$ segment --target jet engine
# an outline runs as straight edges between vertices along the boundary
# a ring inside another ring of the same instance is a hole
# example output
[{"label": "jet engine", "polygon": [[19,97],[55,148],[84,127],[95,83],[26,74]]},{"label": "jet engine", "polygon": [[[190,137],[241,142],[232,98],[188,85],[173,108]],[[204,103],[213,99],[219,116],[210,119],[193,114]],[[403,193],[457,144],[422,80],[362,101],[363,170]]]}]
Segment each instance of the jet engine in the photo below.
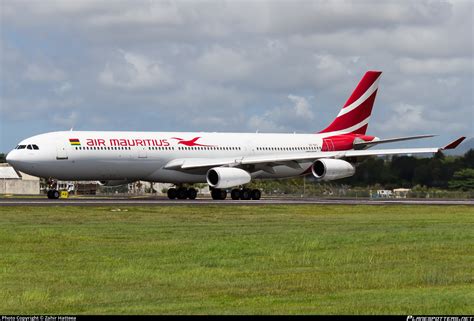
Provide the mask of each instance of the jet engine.
[{"label": "jet engine", "polygon": [[207,182],[211,187],[216,188],[227,188],[245,184],[249,183],[251,180],[250,174],[246,171],[238,168],[228,167],[216,167],[208,170],[206,177]]},{"label": "jet engine", "polygon": [[355,167],[350,163],[346,161],[338,159],[317,159],[313,164],[311,168],[313,174],[317,179],[329,181],[348,177],[354,175],[355,171]]},{"label": "jet engine", "polygon": [[99,181],[99,183],[100,185],[109,187],[125,185],[131,183],[131,181],[127,180],[108,180],[106,181]]}]

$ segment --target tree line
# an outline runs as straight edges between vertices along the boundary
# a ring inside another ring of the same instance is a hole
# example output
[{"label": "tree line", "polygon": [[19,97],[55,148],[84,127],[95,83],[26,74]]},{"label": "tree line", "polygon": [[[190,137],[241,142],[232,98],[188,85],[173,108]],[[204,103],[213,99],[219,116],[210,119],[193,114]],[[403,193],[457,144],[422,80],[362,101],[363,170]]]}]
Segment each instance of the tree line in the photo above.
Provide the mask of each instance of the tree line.
[{"label": "tree line", "polygon": [[474,190],[474,149],[471,149],[462,156],[445,156],[441,151],[429,158],[420,158],[409,156],[395,156],[390,159],[378,158],[369,158],[365,160],[358,165],[354,176],[341,180],[341,183],[347,184],[353,186],[371,186],[377,184],[381,185],[388,189],[403,187],[409,188],[417,185],[436,188],[447,189]]}]

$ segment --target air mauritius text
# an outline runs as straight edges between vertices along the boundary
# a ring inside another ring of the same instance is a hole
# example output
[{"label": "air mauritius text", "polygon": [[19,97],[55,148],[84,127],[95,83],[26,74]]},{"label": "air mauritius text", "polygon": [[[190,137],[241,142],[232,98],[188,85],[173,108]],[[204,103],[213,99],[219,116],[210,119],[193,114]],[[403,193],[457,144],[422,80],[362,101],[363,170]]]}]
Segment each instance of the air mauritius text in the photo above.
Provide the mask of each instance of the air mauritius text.
[{"label": "air mauritius text", "polygon": [[170,146],[170,143],[165,139],[109,139],[108,141],[104,139],[86,139],[86,145],[89,146]]}]

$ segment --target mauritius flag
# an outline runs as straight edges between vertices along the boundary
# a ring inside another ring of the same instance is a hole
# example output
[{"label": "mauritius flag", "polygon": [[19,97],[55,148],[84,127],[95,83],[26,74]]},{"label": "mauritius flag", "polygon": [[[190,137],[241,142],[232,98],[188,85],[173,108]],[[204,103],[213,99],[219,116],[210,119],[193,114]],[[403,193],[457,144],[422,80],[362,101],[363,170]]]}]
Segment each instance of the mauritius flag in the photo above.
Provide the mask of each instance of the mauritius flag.
[{"label": "mauritius flag", "polygon": [[80,139],[74,138],[70,138],[69,141],[72,146],[80,146],[81,144],[79,140]]}]

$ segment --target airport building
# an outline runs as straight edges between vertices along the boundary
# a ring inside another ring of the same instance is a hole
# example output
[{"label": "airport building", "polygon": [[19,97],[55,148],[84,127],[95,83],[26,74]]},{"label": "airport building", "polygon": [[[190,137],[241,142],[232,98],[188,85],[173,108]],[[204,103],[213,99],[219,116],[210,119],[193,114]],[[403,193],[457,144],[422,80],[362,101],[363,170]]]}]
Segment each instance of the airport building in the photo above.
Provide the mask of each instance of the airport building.
[{"label": "airport building", "polygon": [[0,163],[0,194],[27,195],[36,195],[40,194],[40,179],[36,177],[17,171],[7,163]]}]

